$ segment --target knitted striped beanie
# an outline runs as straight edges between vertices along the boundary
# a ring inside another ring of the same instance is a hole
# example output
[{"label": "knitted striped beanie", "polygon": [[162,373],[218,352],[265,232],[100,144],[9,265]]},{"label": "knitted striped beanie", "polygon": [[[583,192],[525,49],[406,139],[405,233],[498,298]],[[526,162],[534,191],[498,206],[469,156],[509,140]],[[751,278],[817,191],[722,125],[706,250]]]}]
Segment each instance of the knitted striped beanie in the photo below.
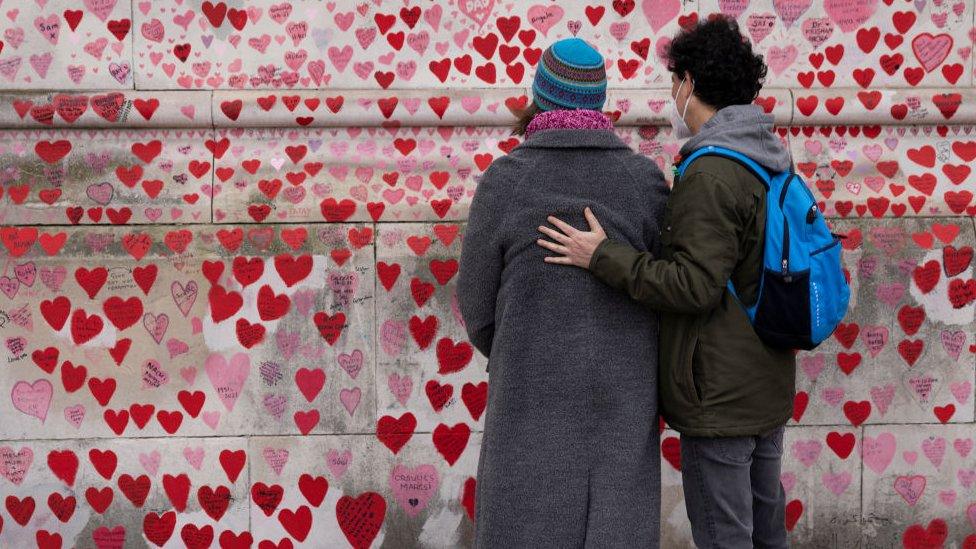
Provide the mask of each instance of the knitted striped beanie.
[{"label": "knitted striped beanie", "polygon": [[542,111],[558,109],[586,109],[601,110],[606,98],[607,81],[603,57],[593,48],[583,40],[578,38],[567,38],[556,42],[546,49],[538,65],[533,84],[534,101]]}]

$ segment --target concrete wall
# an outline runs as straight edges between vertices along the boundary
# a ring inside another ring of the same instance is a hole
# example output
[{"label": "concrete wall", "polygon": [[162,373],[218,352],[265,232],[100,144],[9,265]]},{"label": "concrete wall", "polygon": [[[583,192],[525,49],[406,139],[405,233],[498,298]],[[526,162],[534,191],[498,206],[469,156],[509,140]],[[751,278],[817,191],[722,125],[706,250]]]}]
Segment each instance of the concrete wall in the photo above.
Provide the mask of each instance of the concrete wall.
[{"label": "concrete wall", "polygon": [[[471,545],[473,496],[486,391],[485,360],[466,343],[454,292],[464,219],[481,173],[516,143],[505,127],[526,99],[534,62],[548,42],[574,34],[594,42],[607,57],[611,88],[608,104],[624,140],[668,170],[678,147],[665,124],[668,75],[656,54],[681,25],[718,10],[738,17],[771,66],[760,102],[772,114],[822,208],[847,235],[844,257],[854,287],[850,315],[834,339],[799,358],[797,410],[787,432],[784,474],[791,536],[798,547],[970,547],[976,540],[976,452],[974,446],[974,180],[970,169],[976,154],[972,0],[654,0],[501,2],[494,0],[212,2],[6,1],[0,19],[0,248],[0,332],[3,340],[0,402],[0,547],[455,547]],[[681,495],[676,433],[663,432],[665,546],[691,545]]]}]

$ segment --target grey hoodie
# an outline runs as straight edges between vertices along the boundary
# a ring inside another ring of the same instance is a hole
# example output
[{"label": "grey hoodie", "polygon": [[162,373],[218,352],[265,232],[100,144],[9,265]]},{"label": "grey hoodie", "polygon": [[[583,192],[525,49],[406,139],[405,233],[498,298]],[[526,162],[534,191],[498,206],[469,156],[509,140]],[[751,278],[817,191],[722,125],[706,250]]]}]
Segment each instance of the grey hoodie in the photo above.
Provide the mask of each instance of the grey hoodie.
[{"label": "grey hoodie", "polygon": [[720,110],[700,128],[699,133],[689,139],[680,149],[681,156],[686,157],[695,150],[708,145],[724,147],[745,154],[758,163],[774,171],[785,171],[790,169],[792,162],[790,154],[781,141],[772,131],[773,117],[764,113],[760,107],[751,104],[729,106]]}]

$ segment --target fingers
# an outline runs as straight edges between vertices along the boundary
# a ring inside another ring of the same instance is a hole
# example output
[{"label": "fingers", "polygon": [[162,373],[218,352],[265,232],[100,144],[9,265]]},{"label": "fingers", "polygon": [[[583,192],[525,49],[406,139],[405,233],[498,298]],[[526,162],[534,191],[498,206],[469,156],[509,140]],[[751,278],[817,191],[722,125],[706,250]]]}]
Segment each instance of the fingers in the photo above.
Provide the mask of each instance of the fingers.
[{"label": "fingers", "polygon": [[577,230],[570,225],[564,222],[553,216],[549,216],[547,219],[549,223],[553,224],[568,236],[572,237],[577,231]]},{"label": "fingers", "polygon": [[548,227],[540,226],[538,230],[551,238],[556,241],[563,244],[568,244],[573,240],[565,235]]},{"label": "fingers", "polygon": [[537,244],[547,249],[560,254],[564,255],[568,255],[569,251],[566,247],[543,239],[538,239]]},{"label": "fingers", "polygon": [[543,259],[547,263],[573,266],[572,260],[568,257],[563,256],[561,257],[552,256],[548,256]]},{"label": "fingers", "polygon": [[586,207],[584,211],[585,218],[589,224],[590,229],[594,232],[603,233],[602,227],[593,213],[589,207]]}]

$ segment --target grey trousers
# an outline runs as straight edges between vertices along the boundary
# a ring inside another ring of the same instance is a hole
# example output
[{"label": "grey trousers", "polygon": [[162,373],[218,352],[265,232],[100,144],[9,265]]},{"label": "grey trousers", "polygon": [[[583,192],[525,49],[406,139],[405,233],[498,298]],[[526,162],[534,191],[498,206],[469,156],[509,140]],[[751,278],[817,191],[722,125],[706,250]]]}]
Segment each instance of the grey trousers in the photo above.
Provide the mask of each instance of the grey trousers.
[{"label": "grey trousers", "polygon": [[780,480],[784,428],[780,427],[766,436],[704,438],[681,436],[681,463],[684,493],[694,541],[700,549],[740,549],[761,548],[779,549],[789,547],[785,523],[785,493]]}]

